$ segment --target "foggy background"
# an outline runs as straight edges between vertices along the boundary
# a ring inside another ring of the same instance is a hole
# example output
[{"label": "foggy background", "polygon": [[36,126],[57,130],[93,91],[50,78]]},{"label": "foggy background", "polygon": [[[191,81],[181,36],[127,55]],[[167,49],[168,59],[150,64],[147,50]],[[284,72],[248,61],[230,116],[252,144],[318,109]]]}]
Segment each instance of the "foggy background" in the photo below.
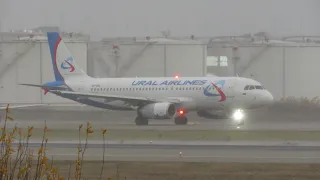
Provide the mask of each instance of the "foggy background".
[{"label": "foggy background", "polygon": [[[318,82],[320,62],[320,0],[179,0],[64,0],[46,1],[40,0],[0,0],[0,102],[5,103],[46,103],[57,104],[76,103],[50,94],[44,95],[41,90],[18,85],[22,83],[35,84],[43,84],[54,80],[53,71],[46,36],[46,31],[59,31],[71,52],[79,64],[91,77],[171,77],[175,75],[185,76],[205,76],[209,75],[249,77],[258,81],[273,94],[276,100],[292,97],[299,98],[317,99],[320,94],[320,85],[312,82]],[[162,32],[168,30],[166,34]]]},{"label": "foggy background", "polygon": [[149,36],[159,35],[159,31],[169,28],[172,36],[189,36],[194,33],[197,36],[209,36],[241,34],[251,32],[265,31],[277,36],[308,34],[316,35],[320,33],[320,1],[316,0],[208,0],[102,0],[56,0],[52,1],[46,0],[0,0],[0,18],[2,31],[8,31],[12,29],[34,28],[40,26],[59,26],[64,31],[74,31],[89,34],[91,38],[97,40],[103,37],[124,36]]}]

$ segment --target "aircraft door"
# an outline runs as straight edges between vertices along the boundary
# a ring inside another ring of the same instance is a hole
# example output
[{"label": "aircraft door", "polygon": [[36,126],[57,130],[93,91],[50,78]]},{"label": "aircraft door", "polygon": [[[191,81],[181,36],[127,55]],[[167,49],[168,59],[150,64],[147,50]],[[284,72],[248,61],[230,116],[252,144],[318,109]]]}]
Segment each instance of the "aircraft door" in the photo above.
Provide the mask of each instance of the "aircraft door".
[{"label": "aircraft door", "polygon": [[236,85],[234,89],[235,93],[234,91],[234,106],[239,107],[244,107],[245,104],[247,104],[248,98],[249,96],[250,98],[250,94],[248,94],[248,89],[249,87],[242,84],[241,84],[242,83],[238,81],[236,82],[240,84],[238,84]]},{"label": "aircraft door", "polygon": [[227,81],[228,83],[226,85],[226,94],[228,99],[234,99],[235,95],[234,92],[235,94],[235,81],[231,80]]}]

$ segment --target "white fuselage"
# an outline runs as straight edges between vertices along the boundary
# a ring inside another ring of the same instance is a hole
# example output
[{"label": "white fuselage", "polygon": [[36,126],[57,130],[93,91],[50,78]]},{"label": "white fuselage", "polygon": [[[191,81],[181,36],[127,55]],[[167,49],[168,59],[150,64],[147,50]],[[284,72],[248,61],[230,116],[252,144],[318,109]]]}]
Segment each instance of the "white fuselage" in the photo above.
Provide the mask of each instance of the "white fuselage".
[{"label": "white fuselage", "polygon": [[[48,41],[55,80],[54,82],[48,82],[43,85],[24,84],[28,86],[42,87],[47,92],[85,104],[96,107],[114,110],[137,110],[137,116],[134,122],[138,125],[148,125],[148,119],[170,119],[179,112],[175,120],[175,124],[180,125],[185,125],[188,121],[184,114],[189,111],[198,111],[198,115],[204,113],[199,111],[224,110],[228,112],[235,109],[247,109],[256,108],[272,103],[273,99],[272,94],[262,87],[260,83],[252,79],[237,77],[183,77],[175,78],[161,77],[155,78],[149,77],[141,78],[93,78],[87,75],[70,52],[58,32],[47,32]],[[238,110],[233,113],[235,119],[242,119],[242,113]]]},{"label": "white fuselage", "polygon": [[[236,77],[191,77],[169,78],[165,77],[159,78],[140,78],[101,78],[79,79],[74,79],[65,82],[73,91],[87,93],[94,93],[110,95],[141,97],[155,98],[159,99],[180,99],[183,103],[178,107],[188,111],[197,110],[207,110],[239,108],[248,109],[255,108],[270,104],[273,99],[272,95],[257,82],[251,79]],[[120,106],[127,106],[123,101],[114,101],[110,102],[106,101],[104,103]],[[212,82],[221,89],[222,94],[217,91],[212,85]],[[245,87],[253,85],[253,89],[245,90]],[[255,86],[263,88],[255,88]]]}]

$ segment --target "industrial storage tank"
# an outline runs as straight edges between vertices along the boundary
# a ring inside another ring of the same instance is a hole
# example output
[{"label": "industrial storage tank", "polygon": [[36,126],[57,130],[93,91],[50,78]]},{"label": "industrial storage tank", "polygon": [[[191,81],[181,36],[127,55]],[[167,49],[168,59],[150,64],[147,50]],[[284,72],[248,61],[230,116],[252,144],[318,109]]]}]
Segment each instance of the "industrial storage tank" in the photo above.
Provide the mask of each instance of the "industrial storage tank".
[{"label": "industrial storage tank", "polygon": [[[0,49],[0,99],[1,103],[8,103],[12,104],[16,103],[20,104],[25,103],[38,103],[61,104],[75,104],[75,102],[65,99],[49,93],[44,95],[42,90],[40,88],[18,85],[23,83],[32,84],[43,84],[50,81],[55,81],[54,76],[49,48],[46,36],[44,33],[30,34],[30,32],[10,32],[1,34]],[[71,52],[77,60],[81,67],[86,71],[87,63],[87,39],[82,37],[71,37],[62,33],[62,37],[66,43]]]},{"label": "industrial storage tank", "polygon": [[144,39],[130,38],[115,38],[105,39],[101,42],[94,43],[89,46],[89,62],[88,70],[89,74],[95,77],[148,77],[174,76],[177,73],[181,76],[202,76],[206,74],[206,68],[205,63],[207,48],[205,43],[192,40],[186,40],[163,38],[152,38],[148,37]]}]

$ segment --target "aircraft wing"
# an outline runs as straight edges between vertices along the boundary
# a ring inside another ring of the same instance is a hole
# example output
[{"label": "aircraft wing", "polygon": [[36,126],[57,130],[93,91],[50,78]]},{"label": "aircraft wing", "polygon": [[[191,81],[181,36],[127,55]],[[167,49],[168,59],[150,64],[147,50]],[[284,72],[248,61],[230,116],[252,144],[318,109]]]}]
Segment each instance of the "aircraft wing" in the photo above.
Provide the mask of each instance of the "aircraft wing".
[{"label": "aircraft wing", "polygon": [[[43,106],[47,104],[26,104],[24,105],[9,105],[9,109],[14,109],[19,108],[30,107]],[[0,106],[0,110],[3,110],[7,108],[6,106]]]},{"label": "aircraft wing", "polygon": [[182,102],[178,99],[158,99],[145,97],[127,96],[112,95],[108,95],[92,93],[85,93],[79,92],[65,91],[53,90],[49,90],[49,92],[53,92],[58,95],[74,95],[79,97],[94,98],[100,98],[110,100],[119,100],[124,101],[130,104],[135,105],[147,104],[151,103],[162,102],[166,102],[175,103],[177,104]]}]

